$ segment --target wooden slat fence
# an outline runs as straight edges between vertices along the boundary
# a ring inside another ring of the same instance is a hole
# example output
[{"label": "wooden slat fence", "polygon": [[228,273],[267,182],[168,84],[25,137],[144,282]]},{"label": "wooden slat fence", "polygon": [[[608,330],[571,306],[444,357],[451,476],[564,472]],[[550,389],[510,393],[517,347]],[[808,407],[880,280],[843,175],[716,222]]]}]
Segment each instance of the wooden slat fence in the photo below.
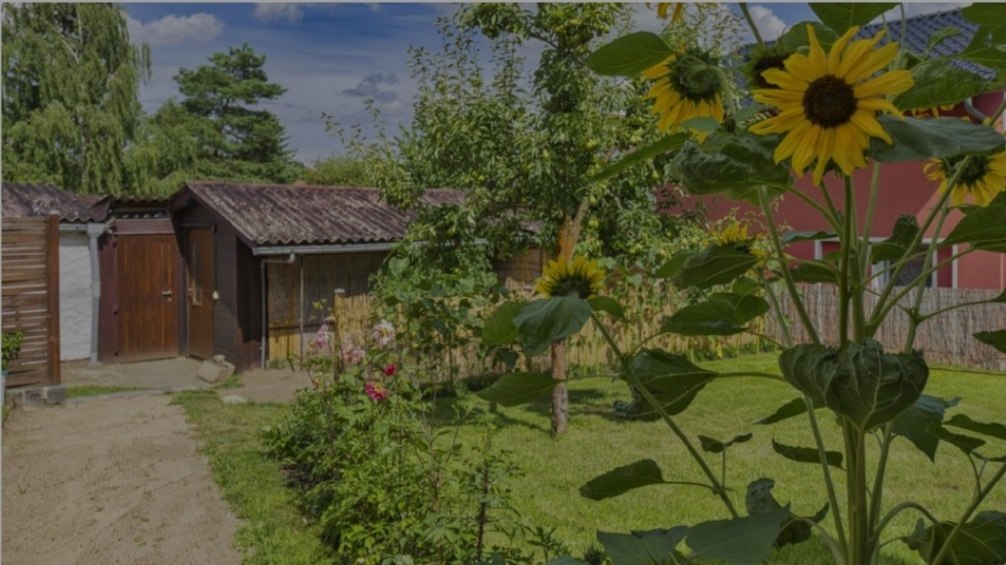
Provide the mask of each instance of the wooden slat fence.
[{"label": "wooden slat fence", "polygon": [[[968,306],[948,311],[922,324],[917,332],[913,348],[923,351],[927,362],[1006,372],[1006,356],[991,347],[976,340],[972,335],[977,332],[1006,329],[1006,304],[999,303]],[[838,319],[837,290],[833,285],[815,284],[800,287],[809,316],[824,342],[834,344],[837,340]],[[990,299],[999,295],[1002,291],[988,290],[935,288],[925,290],[921,308],[923,314],[963,303]],[[879,330],[876,338],[889,350],[902,350],[907,337],[908,317],[900,308],[894,308]],[[809,338],[798,317],[791,301],[783,292],[780,306],[789,322],[789,327],[796,342],[808,342]],[[767,334],[781,340],[782,329],[773,318],[767,325]],[[865,304],[868,315],[876,305],[877,296],[867,295]],[[901,302],[907,306],[911,304],[911,295]]]},{"label": "wooden slat fence", "polygon": [[10,363],[7,387],[58,385],[60,381],[59,345],[59,278],[58,217],[54,215],[46,218],[4,218],[2,224],[2,247],[0,251],[2,279],[2,328],[4,332],[21,331],[24,335],[23,345],[18,357]]}]

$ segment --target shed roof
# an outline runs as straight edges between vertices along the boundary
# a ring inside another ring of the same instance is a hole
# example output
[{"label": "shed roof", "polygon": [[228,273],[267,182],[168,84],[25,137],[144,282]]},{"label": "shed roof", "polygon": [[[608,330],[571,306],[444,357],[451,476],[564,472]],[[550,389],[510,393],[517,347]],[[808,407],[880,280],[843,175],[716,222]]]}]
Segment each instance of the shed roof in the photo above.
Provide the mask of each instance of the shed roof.
[{"label": "shed roof", "polygon": [[87,194],[72,194],[48,184],[2,183],[2,216],[7,217],[33,217],[46,216],[54,212],[60,216],[61,222],[70,223],[80,223],[104,220],[104,210],[92,206],[98,201],[99,196]]},{"label": "shed roof", "polygon": [[[208,181],[189,182],[174,198],[173,208],[178,209],[195,200],[231,224],[241,237],[252,246],[388,243],[400,240],[405,235],[409,222],[414,219],[414,214],[393,207],[382,200],[377,190],[372,188],[328,187],[304,185],[279,185],[243,184]],[[430,205],[459,204],[463,202],[464,193],[449,189],[427,189],[422,199]]]}]

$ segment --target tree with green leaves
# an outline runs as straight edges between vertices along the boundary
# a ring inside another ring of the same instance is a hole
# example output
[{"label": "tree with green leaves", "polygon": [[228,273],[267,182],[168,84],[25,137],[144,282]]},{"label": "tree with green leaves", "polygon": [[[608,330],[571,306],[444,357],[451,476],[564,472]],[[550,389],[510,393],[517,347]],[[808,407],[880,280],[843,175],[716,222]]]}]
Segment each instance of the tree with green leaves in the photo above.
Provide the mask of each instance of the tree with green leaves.
[{"label": "tree with green leaves", "polygon": [[127,174],[123,161],[124,148],[133,141],[142,116],[138,95],[139,82],[149,71],[149,50],[146,45],[136,46],[130,43],[123,8],[111,4],[25,3],[18,5],[4,3],[2,28],[3,116],[2,158],[4,181],[49,182],[74,192],[119,194],[125,185]]},{"label": "tree with green leaves", "polygon": [[256,53],[251,46],[244,44],[210,56],[210,63],[192,70],[181,69],[175,79],[183,96],[182,101],[169,100],[143,126],[140,140],[128,159],[137,191],[159,193],[174,191],[185,179],[194,178],[286,183],[295,180],[300,174],[300,165],[294,162],[285,145],[284,128],[274,114],[257,106],[262,102],[276,99],[286,91],[281,85],[269,81],[263,68],[266,58]]}]

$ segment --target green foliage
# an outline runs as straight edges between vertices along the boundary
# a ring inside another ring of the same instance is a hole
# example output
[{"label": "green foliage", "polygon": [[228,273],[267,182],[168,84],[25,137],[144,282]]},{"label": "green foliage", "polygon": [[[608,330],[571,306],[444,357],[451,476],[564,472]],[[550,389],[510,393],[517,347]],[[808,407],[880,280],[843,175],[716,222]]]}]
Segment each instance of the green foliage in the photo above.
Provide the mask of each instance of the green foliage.
[{"label": "green foliage", "polygon": [[905,410],[894,420],[892,430],[895,435],[905,437],[931,460],[935,462],[936,453],[939,442],[939,437],[928,432],[930,426],[942,424],[946,409],[957,405],[959,398],[943,399],[923,394],[914,404]]},{"label": "green foliage", "polygon": [[675,550],[687,533],[687,528],[678,526],[667,530],[654,530],[642,532],[636,531],[626,534],[603,532],[599,531],[596,536],[612,561],[612,565],[631,565],[636,564],[659,565],[669,565],[679,561],[684,557]]},{"label": "green foliage", "polygon": [[484,400],[497,403],[503,406],[515,406],[533,401],[553,389],[557,382],[550,375],[542,373],[531,373],[524,372],[504,374],[488,387],[479,391],[476,395]]},{"label": "green foliage", "polygon": [[[1002,556],[1006,554],[1006,513],[993,511],[978,513],[972,521],[963,525],[958,536],[953,539],[947,557],[937,565],[995,565],[1001,562]],[[926,526],[925,522],[919,520],[912,535],[902,538],[905,543],[919,554],[928,563],[934,563],[940,549],[947,540],[949,533],[958,525],[953,522],[942,522],[936,525]]]},{"label": "green foliage", "polygon": [[[773,440],[772,445],[774,451],[785,458],[796,462],[818,464],[820,463],[820,457],[818,451],[813,448],[786,445]],[[824,453],[827,464],[842,469],[843,453],[834,451],[827,451]]]},{"label": "green foliage", "polygon": [[586,301],[574,296],[563,296],[532,301],[523,306],[514,316],[514,325],[520,335],[524,350],[528,356],[538,355],[545,352],[552,343],[577,333],[591,316],[591,307]]},{"label": "green foliage", "polygon": [[645,459],[627,465],[616,468],[590,480],[579,489],[580,494],[589,499],[596,501],[619,496],[634,489],[657,484],[665,484],[666,482],[659,467],[656,462],[650,459]]},{"label": "green foliage", "polygon": [[587,60],[587,66],[599,75],[634,77],[669,57],[673,52],[658,35],[647,32],[636,32],[619,38],[599,48],[590,55]]},{"label": "green foliage", "polygon": [[304,170],[301,178],[306,183],[316,185],[362,187],[373,187],[377,185],[368,164],[364,161],[345,155],[337,155],[316,161],[311,167]]},{"label": "green foliage", "polygon": [[745,331],[747,323],[769,311],[769,304],[760,297],[746,294],[724,293],[714,293],[705,301],[679,309],[676,313],[664,321],[662,331],[678,333],[685,335],[731,335]]},{"label": "green foliage", "polygon": [[1006,253],[1006,192],[1002,192],[986,207],[969,209],[965,216],[951,232],[944,241],[945,245],[968,243],[979,249]]},{"label": "green foliage", "polygon": [[891,9],[897,7],[898,3],[810,3],[809,6],[822,22],[838,34],[842,34],[851,27],[864,25]]},{"label": "green foliage", "polygon": [[703,522],[689,528],[686,539],[687,544],[693,555],[720,559],[732,564],[743,565],[752,565],[768,557],[783,526],[790,516],[789,506],[779,508],[766,512],[733,519]]},{"label": "green foliage", "polygon": [[1003,136],[990,127],[971,123],[957,118],[932,118],[924,119],[881,116],[879,120],[894,142],[892,146],[877,138],[871,138],[869,152],[872,157],[881,162],[889,163],[911,161],[919,161],[935,158],[946,158],[964,155],[988,153],[1003,149]]},{"label": "green foliage", "polygon": [[703,289],[732,282],[750,270],[757,262],[757,258],[749,252],[736,249],[732,246],[712,245],[701,251],[687,256],[682,256],[683,262],[673,278],[675,285],[682,288],[695,287]]},{"label": "green foliage", "polygon": [[973,335],[978,340],[993,347],[1002,353],[1006,353],[1006,330],[993,331],[979,332]]},{"label": "green foliage", "polygon": [[149,71],[149,49],[146,45],[134,46],[129,40],[124,9],[111,4],[24,3],[3,5],[3,138],[2,157],[5,182],[46,182],[55,184],[70,192],[120,194],[125,188],[128,175],[123,163],[125,148],[135,140],[142,112],[138,98],[139,82]]},{"label": "green foliage", "polygon": [[19,331],[2,332],[2,366],[5,371],[8,368],[9,362],[18,357],[23,343],[23,332]]},{"label": "green foliage", "polygon": [[958,68],[952,59],[932,59],[912,67],[912,76],[916,86],[898,97],[893,101],[898,108],[908,109],[927,108],[958,103],[971,97],[973,93],[991,90],[991,83],[975,73]]}]

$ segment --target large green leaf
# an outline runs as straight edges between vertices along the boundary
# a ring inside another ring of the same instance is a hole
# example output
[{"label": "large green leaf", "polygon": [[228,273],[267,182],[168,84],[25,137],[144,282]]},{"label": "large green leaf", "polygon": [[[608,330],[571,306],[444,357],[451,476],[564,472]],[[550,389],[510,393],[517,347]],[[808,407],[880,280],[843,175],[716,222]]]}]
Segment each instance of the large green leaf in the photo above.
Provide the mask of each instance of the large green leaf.
[{"label": "large green leaf", "polygon": [[[979,513],[969,522],[965,523],[951,542],[950,549],[942,563],[934,565],[1001,565],[1006,554],[1006,513],[999,511],[985,511]],[[943,522],[927,527],[925,522],[920,519],[914,531],[910,536],[901,538],[909,547],[919,553],[926,563],[933,563],[952,530],[956,527],[956,522]]]},{"label": "large green leaf", "polygon": [[950,431],[938,424],[931,424],[927,429],[928,433],[932,434],[940,440],[945,441],[956,447],[968,456],[977,449],[986,444],[984,440],[961,434],[957,434]]},{"label": "large green leaf", "polygon": [[943,425],[956,427],[1002,440],[1006,442],[1006,425],[998,423],[987,423],[976,421],[963,414],[957,414]]},{"label": "large green leaf", "polygon": [[578,332],[590,317],[592,307],[585,301],[575,296],[563,296],[533,301],[527,304],[516,313],[513,322],[520,335],[526,353],[533,356],[545,352],[551,343],[572,335]]},{"label": "large green leaf", "polygon": [[879,342],[869,338],[860,343],[852,342],[836,350],[820,345],[800,345],[784,351],[779,360],[780,367],[786,380],[812,399],[816,405],[823,405],[843,416],[862,429],[868,429],[891,420],[919,398],[928,378],[929,368],[918,354],[886,354]]},{"label": "large green leaf", "polygon": [[832,265],[825,261],[819,260],[806,260],[801,263],[795,268],[790,270],[791,276],[795,282],[836,284],[838,280],[838,274],[836,270]]},{"label": "large green leaf", "polygon": [[934,59],[915,66],[911,70],[914,84],[912,88],[895,99],[894,103],[898,108],[905,109],[929,108],[942,105],[956,104],[972,97],[990,90],[990,83],[973,72],[959,68],[951,59]]},{"label": "large green leaf", "polygon": [[760,425],[765,425],[775,423],[781,421],[806,413],[807,409],[805,401],[801,398],[796,398],[783,405],[772,414],[753,423]]},{"label": "large green leaf", "polygon": [[768,512],[734,519],[703,522],[690,528],[687,533],[686,543],[695,556],[720,559],[734,565],[753,565],[768,557],[783,526],[790,518],[789,507],[781,507]]},{"label": "large green leaf", "polygon": [[579,488],[580,494],[589,499],[597,501],[618,496],[636,488],[657,484],[661,484],[665,482],[660,469],[656,462],[650,459],[644,459],[631,464],[616,468],[592,479]]},{"label": "large green leaf", "polygon": [[978,332],[972,335],[979,341],[993,347],[1002,353],[1006,353],[1006,330],[993,331]]},{"label": "large green leaf", "polygon": [[729,246],[713,245],[700,252],[690,255],[684,261],[673,280],[674,284],[680,288],[706,288],[719,284],[727,284],[748,271],[757,264],[757,258],[750,253],[739,250]]},{"label": "large green leaf", "polygon": [[814,232],[808,231],[790,231],[782,235],[781,239],[781,243],[783,246],[787,246],[793,243],[805,241],[811,241],[827,239],[834,239],[838,237],[835,231],[818,231]]},{"label": "large green leaf", "polygon": [[789,170],[774,161],[773,152],[778,140],[775,136],[758,136],[742,131],[733,132],[715,131],[701,145],[693,141],[686,141],[672,159],[672,165],[676,171],[681,185],[692,194],[709,194],[740,189],[748,189],[763,184],[786,184],[790,177]]},{"label": "large green leaf", "polygon": [[820,20],[839,35],[843,34],[851,27],[864,25],[891,9],[896,7],[898,3],[809,3],[810,7]]},{"label": "large green leaf", "polygon": [[553,389],[557,381],[548,374],[521,372],[505,374],[490,386],[476,393],[477,396],[487,401],[495,402],[507,407],[520,405],[535,400]]},{"label": "large green leaf", "polygon": [[753,434],[749,433],[738,435],[728,441],[722,441],[702,435],[697,436],[700,441],[701,447],[704,451],[715,454],[723,452],[729,447],[735,444],[745,443],[753,437]]},{"label": "large green leaf", "polygon": [[506,302],[499,306],[488,319],[482,331],[482,340],[485,345],[503,345],[511,343],[517,340],[519,336],[516,326],[514,324],[514,316],[526,303],[522,301],[515,301],[511,302]]},{"label": "large green leaf", "polygon": [[923,119],[883,116],[878,119],[884,128],[890,135],[894,143],[890,145],[879,138],[871,138],[869,153],[879,162],[924,161],[933,158],[945,158],[970,154],[983,154],[990,153],[1002,148],[1004,144],[1002,135],[990,127],[971,123],[957,118],[944,117]]},{"label": "large green leaf", "polygon": [[587,66],[596,73],[607,76],[619,76],[632,77],[661,62],[673,53],[669,46],[657,35],[649,32],[637,32],[616,39],[593,52],[587,59]]},{"label": "large green leaf", "polygon": [[998,70],[1000,76],[997,82],[1001,83],[1006,72],[1006,19],[1003,15],[1002,5],[998,3],[975,3],[963,9],[961,13],[967,19],[979,25],[970,44],[958,56],[976,63]]},{"label": "large green leaf", "polygon": [[809,39],[806,26],[811,25],[814,29],[815,35],[824,50],[828,50],[832,43],[839,37],[832,29],[817,21],[811,22],[805,21],[793,25],[788,31],[778,38],[777,42],[785,53],[794,53],[803,47],[809,46]]},{"label": "large green leaf", "polygon": [[929,427],[934,424],[939,425],[943,420],[946,409],[954,406],[959,402],[958,398],[943,399],[923,394],[916,402],[898,415],[893,422],[893,433],[907,439],[934,462],[939,441],[939,437],[929,432]]},{"label": "large green leaf", "polygon": [[588,302],[594,312],[605,312],[617,319],[624,319],[625,317],[624,311],[621,305],[613,298],[604,296],[596,296],[588,299]]},{"label": "large green leaf", "polygon": [[957,225],[948,236],[943,244],[948,245],[971,243],[975,248],[1006,253],[1006,191],[999,194],[987,207],[973,207]]},{"label": "large green leaf", "polygon": [[[681,356],[656,349],[647,349],[640,352],[633,357],[631,364],[632,369],[643,385],[664,407],[669,414],[676,415],[685,410],[708,382],[715,378],[716,373],[702,369]],[[633,404],[629,415],[645,419],[657,417],[657,412],[654,408],[640,401]]]},{"label": "large green leaf", "polygon": [[[759,478],[748,485],[745,497],[745,506],[749,515],[764,514],[783,508],[774,497],[771,492],[776,482],[769,478]],[[811,525],[799,517],[791,513],[779,534],[774,544],[778,548],[791,544],[795,545],[811,539]],[[826,504],[815,516],[808,519],[818,523],[826,516],[830,506]]]},{"label": "large green leaf", "polygon": [[877,263],[883,261],[891,261],[900,259],[914,240],[920,228],[917,219],[910,215],[901,215],[896,221],[892,231],[892,236],[871,246],[871,263]]},{"label": "large green leaf", "polygon": [[683,561],[675,549],[688,532],[688,528],[684,526],[678,526],[667,530],[657,530],[624,534],[597,531],[597,540],[604,548],[613,565],[670,565]]},{"label": "large green leaf", "polygon": [[640,163],[645,162],[659,155],[677,150],[691,136],[687,133],[678,133],[661,139],[648,146],[639,149],[622,157],[614,163],[608,166],[592,178],[594,182],[609,178],[618,174],[627,169]]},{"label": "large green leaf", "polygon": [[768,303],[760,297],[748,294],[715,293],[705,301],[682,308],[664,320],[661,331],[691,336],[712,335],[732,335],[746,330],[745,324],[767,312],[769,308]]},{"label": "large green leaf", "polygon": [[[814,448],[791,446],[779,443],[773,439],[772,444],[773,450],[784,457],[793,461],[798,462],[816,464],[820,464],[820,459],[818,450]],[[825,451],[825,459],[829,465],[841,469],[843,461],[843,453],[834,451]]]},{"label": "large green leaf", "polygon": [[686,252],[678,252],[665,262],[654,274],[655,277],[662,278],[670,278],[675,276],[679,273],[681,269],[691,256],[695,255],[695,252]]}]

